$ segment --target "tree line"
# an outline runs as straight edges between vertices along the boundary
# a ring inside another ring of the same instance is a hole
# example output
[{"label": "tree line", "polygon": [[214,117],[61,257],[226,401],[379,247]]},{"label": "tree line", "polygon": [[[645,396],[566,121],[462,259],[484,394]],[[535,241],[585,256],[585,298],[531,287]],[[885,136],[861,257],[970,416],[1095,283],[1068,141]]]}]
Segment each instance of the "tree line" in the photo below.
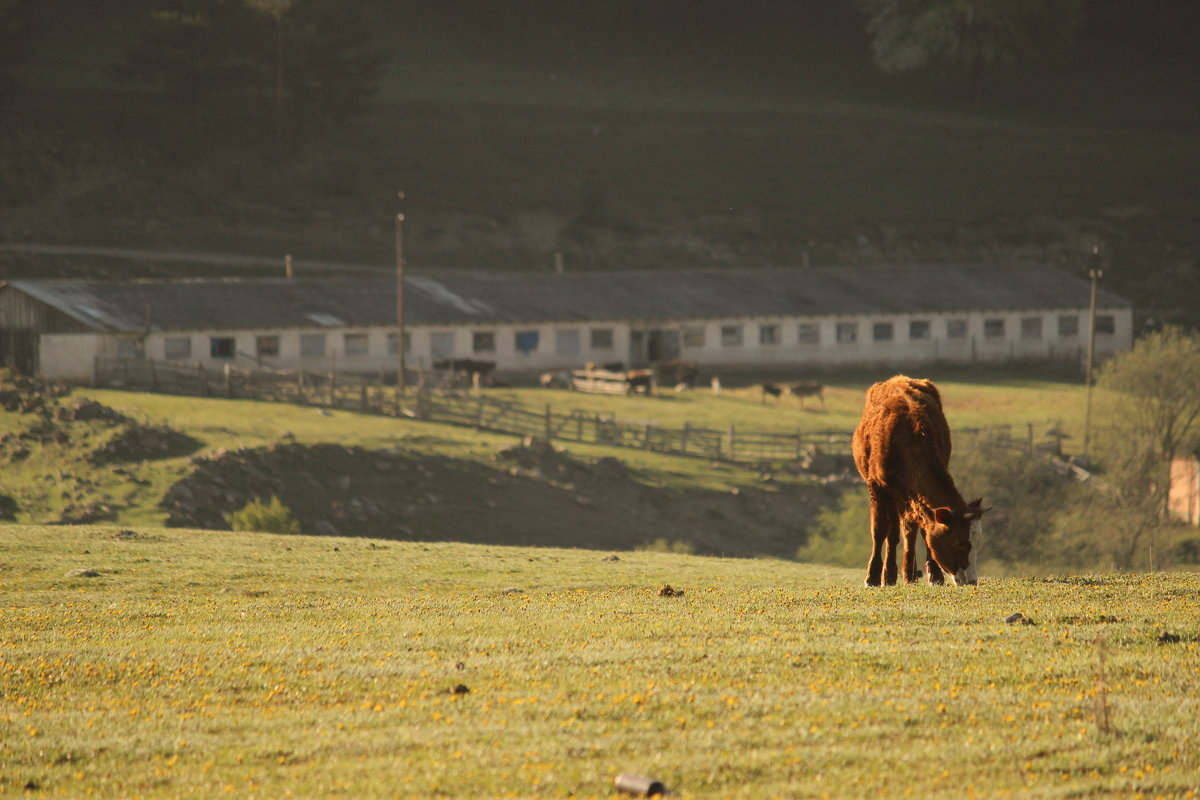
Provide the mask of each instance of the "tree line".
[{"label": "tree line", "polygon": [[[401,7],[402,14],[454,19],[463,32],[494,31],[493,39],[522,42],[515,25],[533,29],[531,40],[574,39],[599,32],[614,44],[633,43],[642,48],[680,46],[683,41],[703,51],[730,34],[831,25],[841,34],[847,20],[864,32],[873,63],[885,73],[949,70],[957,73],[980,100],[986,74],[1010,64],[1062,63],[1079,46],[1095,42],[1115,56],[1138,61],[1162,51],[1184,52],[1192,46],[1200,14],[1188,0],[1162,0],[1151,5],[1118,0],[807,0],[801,5],[788,0],[662,0],[654,3],[620,0],[602,4],[581,0],[516,0],[503,4],[472,3],[465,0],[411,0]],[[135,41],[127,47],[115,72],[129,83],[155,88],[191,103],[214,103],[218,97],[241,93],[259,98],[278,123],[308,118],[335,121],[365,110],[377,92],[389,59],[388,32],[379,28],[379,2],[324,0],[153,0]],[[37,0],[0,0],[0,79],[14,80],[36,39],[37,27],[53,25]]]}]

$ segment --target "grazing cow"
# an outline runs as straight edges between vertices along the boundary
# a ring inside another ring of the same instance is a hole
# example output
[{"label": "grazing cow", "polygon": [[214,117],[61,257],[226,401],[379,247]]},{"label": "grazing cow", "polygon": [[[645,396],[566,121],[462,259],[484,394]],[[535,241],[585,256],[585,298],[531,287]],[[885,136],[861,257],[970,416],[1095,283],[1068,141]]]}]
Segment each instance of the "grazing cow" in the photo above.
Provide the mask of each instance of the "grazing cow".
[{"label": "grazing cow", "polygon": [[761,384],[762,397],[762,401],[764,404],[768,395],[774,397],[777,401],[781,396],[783,391],[781,387],[775,384],[765,382]]},{"label": "grazing cow", "polygon": [[943,573],[949,573],[955,585],[977,583],[976,564],[981,536],[981,499],[965,504],[947,469],[951,451],[950,431],[943,412],[939,392],[932,382],[900,375],[874,385],[867,391],[864,412],[853,437],[853,455],[858,469],[870,492],[872,549],[865,582],[866,586],[893,585],[897,578],[896,550],[902,531],[904,536],[903,574],[906,584],[916,580],[915,555],[917,529],[923,532],[928,554],[925,571],[931,584],[944,582]]},{"label": "grazing cow", "polygon": [[655,379],[658,385],[667,386],[674,386],[676,391],[682,391],[693,387],[698,379],[699,367],[695,362],[691,362],[676,359],[657,362],[654,366]]},{"label": "grazing cow", "polygon": [[802,409],[804,406],[804,398],[814,396],[819,399],[822,410],[824,407],[823,390],[824,388],[823,384],[813,381],[806,381],[790,384],[789,389],[790,393],[799,398]]}]

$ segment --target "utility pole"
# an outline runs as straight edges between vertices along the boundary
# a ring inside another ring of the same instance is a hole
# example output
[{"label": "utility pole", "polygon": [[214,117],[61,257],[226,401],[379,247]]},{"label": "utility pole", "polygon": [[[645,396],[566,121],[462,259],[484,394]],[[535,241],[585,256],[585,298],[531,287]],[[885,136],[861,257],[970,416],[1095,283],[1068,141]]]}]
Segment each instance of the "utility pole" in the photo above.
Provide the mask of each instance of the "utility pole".
[{"label": "utility pole", "polygon": [[[396,313],[398,332],[398,371],[396,408],[397,416],[401,416],[403,405],[403,400],[406,388],[405,375],[406,366],[405,339],[404,298],[404,261],[402,247],[402,224],[404,220],[404,213],[397,213],[395,223],[396,277]],[[401,190],[398,194],[400,200],[404,199],[405,195]]]},{"label": "utility pole", "polygon": [[1091,284],[1089,323],[1089,332],[1086,371],[1086,401],[1085,424],[1083,448],[1083,458],[1086,463],[1089,454],[1090,432],[1090,425],[1092,406],[1092,376],[1094,356],[1095,327],[1096,315],[1096,293],[1097,281],[1103,275],[1102,270],[1098,268],[1099,258],[1099,247],[1093,247],[1092,259],[1095,266],[1088,271]]}]

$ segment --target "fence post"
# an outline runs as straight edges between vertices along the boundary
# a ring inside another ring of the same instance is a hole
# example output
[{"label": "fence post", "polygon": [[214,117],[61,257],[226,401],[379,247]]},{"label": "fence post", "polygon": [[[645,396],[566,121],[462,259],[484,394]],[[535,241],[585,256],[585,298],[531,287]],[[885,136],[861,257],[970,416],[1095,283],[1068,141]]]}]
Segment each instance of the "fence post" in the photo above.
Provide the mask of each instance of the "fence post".
[{"label": "fence post", "polygon": [[545,435],[547,442],[553,441],[552,430],[552,410],[551,406],[548,402],[545,407]]},{"label": "fence post", "polygon": [[203,363],[197,361],[197,373],[200,392],[200,396],[207,397],[209,393],[206,372]]},{"label": "fence post", "polygon": [[360,406],[363,413],[367,412],[369,408],[368,381],[364,374],[363,376],[360,376]]},{"label": "fence post", "polygon": [[736,460],[736,448],[735,444],[736,440],[736,436],[735,423],[730,423],[728,431],[728,457],[730,461]]},{"label": "fence post", "polygon": [[226,398],[232,398],[232,371],[231,364],[227,361],[224,365],[223,373],[224,387],[224,394]]},{"label": "fence post", "polygon": [[331,409],[337,407],[336,400],[336,387],[335,383],[336,377],[334,362],[332,355],[329,362],[328,385],[328,405]]},{"label": "fence post", "polygon": [[298,402],[302,405],[306,404],[305,379],[305,374],[303,368],[299,368],[297,374],[297,386]]},{"label": "fence post", "polygon": [[651,431],[651,427],[650,423],[645,423],[643,430],[643,438],[642,449],[650,450]]}]

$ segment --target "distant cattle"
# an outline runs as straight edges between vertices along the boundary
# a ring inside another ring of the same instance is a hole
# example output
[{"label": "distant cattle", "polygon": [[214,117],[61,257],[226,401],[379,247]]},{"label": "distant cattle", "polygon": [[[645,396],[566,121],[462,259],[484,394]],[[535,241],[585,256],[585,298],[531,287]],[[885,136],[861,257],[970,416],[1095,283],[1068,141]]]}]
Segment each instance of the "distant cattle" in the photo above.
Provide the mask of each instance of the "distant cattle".
[{"label": "distant cattle", "polygon": [[692,387],[696,384],[699,373],[699,367],[697,363],[676,359],[657,362],[654,366],[655,378],[658,385],[663,386],[673,386],[678,391]]},{"label": "distant cattle", "polygon": [[824,406],[824,402],[823,395],[824,385],[818,382],[812,381],[805,381],[791,384],[789,388],[790,393],[799,399],[802,409],[804,405],[805,398],[815,396],[819,401],[823,410]]},{"label": "distant cattle", "polygon": [[496,362],[471,359],[444,359],[436,359],[433,364],[434,369],[469,375],[478,374],[485,376],[492,372],[496,367]]},{"label": "distant cattle", "polygon": [[942,583],[947,572],[956,586],[977,582],[977,562],[982,530],[980,521],[984,511],[980,500],[965,503],[947,469],[951,452],[951,439],[937,387],[930,381],[898,376],[873,385],[866,393],[864,413],[853,436],[853,452],[856,465],[869,490],[872,548],[865,582],[867,586],[891,585],[897,581],[896,551],[902,531],[904,538],[903,573],[905,583],[916,581],[915,555],[917,531],[923,532],[928,554],[926,570],[929,583]]},{"label": "distant cattle", "polygon": [[762,396],[762,402],[765,403],[768,395],[774,397],[777,401],[781,396],[784,390],[778,385],[773,383],[765,382],[760,385]]}]

